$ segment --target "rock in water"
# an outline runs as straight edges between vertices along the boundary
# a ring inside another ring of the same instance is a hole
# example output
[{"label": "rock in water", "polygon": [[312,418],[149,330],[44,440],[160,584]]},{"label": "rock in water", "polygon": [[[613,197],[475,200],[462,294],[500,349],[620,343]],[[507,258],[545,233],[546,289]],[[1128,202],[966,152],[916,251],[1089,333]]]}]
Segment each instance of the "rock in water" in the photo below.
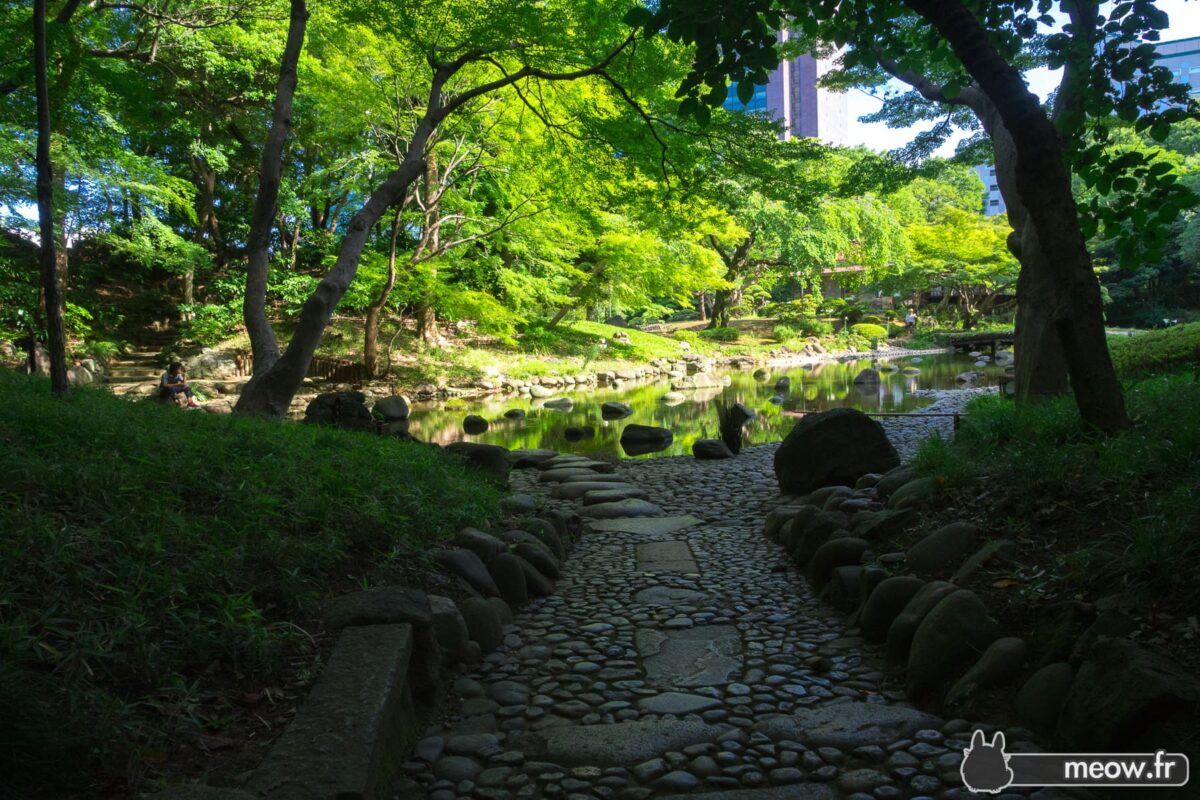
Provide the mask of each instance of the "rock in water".
[{"label": "rock in water", "polygon": [[623,448],[628,455],[638,455],[658,451],[666,448],[673,441],[673,434],[669,429],[635,424],[630,424],[623,429],[620,441]]},{"label": "rock in water", "polygon": [[735,455],[723,441],[714,439],[702,439],[695,442],[692,449],[694,457],[698,459],[722,459],[731,458]]},{"label": "rock in water", "polygon": [[631,407],[622,403],[611,401],[602,404],[601,409],[602,418],[606,420],[612,420],[624,418],[632,414],[633,412]]},{"label": "rock in water", "polygon": [[853,383],[859,385],[868,385],[880,383],[880,375],[877,370],[870,368],[865,368],[853,379]]},{"label": "rock in water", "polygon": [[463,425],[464,432],[468,434],[475,435],[483,433],[487,431],[489,427],[488,421],[482,417],[477,415],[469,415],[464,418]]},{"label": "rock in water", "polygon": [[373,411],[387,420],[403,420],[408,419],[410,412],[410,405],[408,399],[400,394],[382,398],[374,404]]},{"label": "rock in water", "polygon": [[841,408],[804,416],[780,445],[774,457],[774,469],[782,494],[806,494],[819,487],[840,484],[853,485],[861,475],[874,472],[882,473],[898,465],[899,457],[879,423],[854,409]]}]

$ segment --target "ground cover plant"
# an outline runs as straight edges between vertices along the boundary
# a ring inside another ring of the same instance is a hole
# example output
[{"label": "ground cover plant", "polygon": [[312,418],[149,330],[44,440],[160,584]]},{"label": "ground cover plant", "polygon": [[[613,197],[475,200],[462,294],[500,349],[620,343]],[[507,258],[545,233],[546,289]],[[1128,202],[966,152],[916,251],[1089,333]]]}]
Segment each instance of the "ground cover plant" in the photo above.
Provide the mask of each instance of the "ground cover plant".
[{"label": "ground cover plant", "polygon": [[927,441],[915,462],[923,472],[936,476],[945,486],[936,516],[977,519],[986,538],[1007,538],[1019,545],[1015,563],[980,572],[969,587],[992,597],[987,603],[1016,634],[1037,637],[1038,619],[1073,601],[1114,603],[1137,622],[1142,640],[1158,644],[1193,669],[1200,663],[1200,633],[1194,617],[1194,599],[1200,587],[1193,564],[1200,553],[1200,512],[1195,504],[1200,482],[1200,385],[1195,372],[1185,371],[1125,382],[1125,393],[1134,424],[1129,430],[1105,437],[1082,425],[1070,401],[1064,397],[1033,405],[1016,404],[995,395],[972,401],[954,442]]},{"label": "ground cover plant", "polygon": [[0,716],[0,772],[28,797],[49,778],[63,782],[49,793],[60,797],[88,786],[69,785],[84,771],[61,770],[66,755],[105,764],[117,785],[148,769],[145,754],[162,751],[173,738],[218,730],[231,720],[203,701],[212,690],[259,691],[296,667],[296,654],[312,656],[308,632],[318,603],[330,595],[417,572],[432,547],[465,524],[482,522],[497,510],[498,494],[435,447],[329,429],[184,411],[152,402],[133,403],[83,388],[64,402],[52,401],[44,380],[0,372],[0,567],[0,705],[11,710]]}]

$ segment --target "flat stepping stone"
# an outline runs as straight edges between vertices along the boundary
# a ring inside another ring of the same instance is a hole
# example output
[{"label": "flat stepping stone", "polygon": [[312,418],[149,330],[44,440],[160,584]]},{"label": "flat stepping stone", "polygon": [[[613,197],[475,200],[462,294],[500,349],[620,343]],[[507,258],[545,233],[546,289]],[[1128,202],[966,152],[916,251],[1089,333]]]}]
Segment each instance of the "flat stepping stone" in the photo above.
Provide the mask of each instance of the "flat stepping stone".
[{"label": "flat stepping stone", "polygon": [[654,503],[638,499],[630,499],[598,504],[585,507],[582,511],[582,516],[598,519],[605,519],[654,516],[663,514],[663,509]]},{"label": "flat stepping stone", "polygon": [[798,783],[782,786],[682,794],[660,795],[658,800],[835,800],[836,796],[833,789],[827,784],[819,783]]},{"label": "flat stepping stone", "polygon": [[706,696],[677,692],[665,692],[655,696],[644,698],[638,702],[638,708],[645,712],[652,713],[682,715],[692,713],[698,713],[720,707],[723,702],[718,699]]},{"label": "flat stepping stone", "polygon": [[539,482],[560,482],[572,477],[589,480],[599,474],[593,470],[584,468],[574,467],[562,467],[553,469],[542,471],[538,477]]},{"label": "flat stepping stone", "polygon": [[669,517],[647,518],[605,519],[588,522],[589,528],[594,531],[617,532],[640,534],[651,534],[664,535],[700,524],[703,520],[689,515]]},{"label": "flat stepping stone", "polygon": [[729,625],[707,625],[694,628],[679,630],[638,629],[635,634],[635,643],[649,679],[659,686],[693,687],[723,685],[741,668],[741,638],[737,629]]},{"label": "flat stepping stone", "polygon": [[610,491],[615,490],[619,492],[641,492],[641,495],[631,494],[622,494],[608,499],[615,500],[626,499],[630,497],[645,496],[646,492],[630,484],[592,481],[562,482],[552,488],[550,493],[551,497],[561,499],[576,499],[583,498],[590,493],[597,491]]},{"label": "flat stepping stone", "polygon": [[636,592],[633,597],[634,602],[647,605],[656,605],[671,606],[679,604],[702,605],[709,602],[711,598],[707,593],[695,590],[664,586],[651,586]]},{"label": "flat stepping stone", "polygon": [[640,720],[613,724],[579,725],[546,729],[533,733],[510,735],[507,747],[523,752],[527,760],[542,760],[566,767],[579,766],[618,766],[627,767],[660,755],[665,752],[680,751],[689,746],[716,741],[730,726],[678,720]]},{"label": "flat stepping stone", "polygon": [[629,499],[638,499],[647,497],[648,493],[645,489],[627,484],[611,484],[604,488],[587,490],[582,496],[584,505],[592,505]]},{"label": "flat stepping stone", "polygon": [[911,738],[920,730],[941,728],[944,722],[935,716],[904,706],[887,706],[870,703],[845,703],[836,705],[805,709],[791,716],[768,719],[752,726],[751,732],[763,732],[774,739],[793,739],[814,748],[829,746],[848,751],[861,746],[874,745],[885,746],[898,740]]},{"label": "flat stepping stone", "polygon": [[615,474],[604,474],[593,472],[568,477],[561,483],[589,482],[608,483],[625,483],[629,480],[623,476]]},{"label": "flat stepping stone", "polygon": [[695,573],[700,572],[689,546],[684,541],[674,540],[665,542],[654,542],[637,545],[636,552],[639,570],[650,572],[674,572]]}]

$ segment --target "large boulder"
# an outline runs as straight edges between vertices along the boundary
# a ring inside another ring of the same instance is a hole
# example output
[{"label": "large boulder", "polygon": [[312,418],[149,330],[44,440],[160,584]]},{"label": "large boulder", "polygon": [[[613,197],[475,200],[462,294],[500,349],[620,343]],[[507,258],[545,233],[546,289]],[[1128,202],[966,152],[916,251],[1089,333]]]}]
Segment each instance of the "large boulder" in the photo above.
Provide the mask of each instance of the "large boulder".
[{"label": "large boulder", "polygon": [[471,442],[455,442],[446,446],[445,451],[465,459],[467,466],[477,470],[496,482],[506,483],[511,466],[508,449],[495,445],[483,444]]},{"label": "large boulder", "polygon": [[306,407],[303,423],[328,425],[347,430],[366,431],[375,431],[376,427],[375,421],[365,404],[365,394],[355,391],[318,394]]},{"label": "large boulder", "polygon": [[969,668],[998,636],[998,625],[988,614],[986,607],[974,592],[961,589],[954,592],[935,605],[920,623],[913,638],[907,665],[907,690],[914,698],[938,694],[947,683],[958,677]]},{"label": "large boulder", "polygon": [[407,420],[410,414],[410,403],[404,395],[392,395],[380,399],[373,405],[373,411],[386,420]]},{"label": "large boulder", "polygon": [[782,494],[804,494],[823,486],[840,484],[853,485],[862,474],[889,470],[899,463],[899,457],[879,423],[855,409],[840,408],[807,415],[796,424],[774,455],[774,469]]},{"label": "large boulder", "polygon": [[192,379],[207,379],[222,380],[241,375],[245,368],[244,357],[235,351],[211,348],[205,348],[198,354],[184,361],[185,373]]},{"label": "large boulder", "polygon": [[1075,751],[1106,752],[1142,745],[1143,734],[1159,738],[1171,723],[1193,718],[1200,709],[1200,682],[1188,670],[1160,653],[1130,640],[1121,638],[1102,638],[1094,644],[1071,684],[1057,727],[1056,738],[1061,745]]}]

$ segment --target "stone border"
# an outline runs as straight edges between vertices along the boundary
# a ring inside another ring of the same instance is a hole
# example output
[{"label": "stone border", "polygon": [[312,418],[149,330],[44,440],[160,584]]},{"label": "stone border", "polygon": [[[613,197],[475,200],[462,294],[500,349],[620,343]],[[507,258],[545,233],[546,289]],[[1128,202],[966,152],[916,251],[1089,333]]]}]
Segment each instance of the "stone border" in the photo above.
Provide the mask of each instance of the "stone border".
[{"label": "stone border", "polygon": [[[417,739],[423,719],[431,715],[447,688],[450,669],[462,663],[474,663],[503,642],[503,626],[512,621],[513,610],[533,597],[552,594],[559,569],[581,528],[577,516],[552,509],[542,510],[531,495],[514,494],[502,503],[507,515],[490,533],[470,528],[462,529],[436,557],[444,574],[431,578],[459,600],[398,585],[351,593],[326,602],[323,615],[324,628],[341,632],[325,667],[291,721],[241,790],[188,784],[154,793],[148,800],[294,800],[371,800],[389,798],[406,756]],[[534,467],[559,454],[552,451],[503,451],[514,468]],[[612,464],[592,462],[594,468],[612,471]],[[480,479],[493,477],[485,467]]]},{"label": "stone border", "polygon": [[863,475],[854,486],[827,486],[803,496],[787,497],[764,521],[764,535],[786,548],[820,595],[858,624],[865,640],[883,645],[889,664],[903,676],[908,694],[928,709],[960,716],[979,710],[979,700],[1003,701],[1031,731],[1065,751],[1104,752],[1123,745],[1121,737],[1146,730],[1147,719],[1165,720],[1155,714],[1168,708],[1200,710],[1200,681],[1167,657],[1126,637],[1133,629],[1129,619],[1115,609],[1101,609],[1063,652],[1037,652],[1023,639],[1004,635],[978,594],[959,585],[989,562],[1012,560],[1017,545],[1004,539],[985,541],[973,523],[953,522],[926,534],[903,552],[892,547],[892,540],[921,523],[921,511],[940,490],[940,483],[907,465],[886,473]]}]

